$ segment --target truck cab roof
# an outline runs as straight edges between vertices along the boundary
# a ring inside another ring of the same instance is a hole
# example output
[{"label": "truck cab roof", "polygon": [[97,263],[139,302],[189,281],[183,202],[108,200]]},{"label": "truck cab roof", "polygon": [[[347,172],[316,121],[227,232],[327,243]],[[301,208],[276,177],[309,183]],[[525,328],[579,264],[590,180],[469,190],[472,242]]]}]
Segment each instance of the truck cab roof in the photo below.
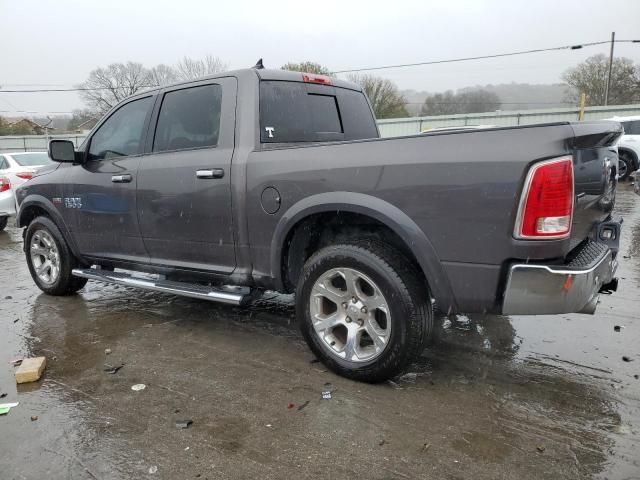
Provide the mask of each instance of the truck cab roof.
[{"label": "truck cab roof", "polygon": [[320,83],[312,81],[315,77],[328,78],[330,83],[324,83],[325,85],[349,89],[360,92],[363,90],[358,84],[344,80],[324,75],[309,73],[276,69],[267,69],[245,68],[216,73],[198,78],[157,87],[136,94],[135,96],[146,94],[163,89],[216,78],[232,77],[243,78],[256,76],[261,80],[266,80],[298,82],[305,82],[305,76],[312,78],[311,83]]}]

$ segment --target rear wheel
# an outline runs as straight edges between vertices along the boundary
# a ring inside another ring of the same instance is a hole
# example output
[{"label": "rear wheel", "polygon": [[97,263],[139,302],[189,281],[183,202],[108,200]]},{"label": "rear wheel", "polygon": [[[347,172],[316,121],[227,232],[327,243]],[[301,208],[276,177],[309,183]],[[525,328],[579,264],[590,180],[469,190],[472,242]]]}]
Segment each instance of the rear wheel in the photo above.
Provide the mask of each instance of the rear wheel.
[{"label": "rear wheel", "polygon": [[426,339],[432,333],[433,315],[429,292],[416,267],[393,247],[375,240],[365,240],[356,243],[329,246],[315,253],[305,264],[296,293],[297,313],[302,333],[311,349],[328,368],[345,377],[368,382],[379,382],[399,374],[420,354]]},{"label": "rear wheel", "polygon": [[6,228],[8,221],[8,217],[0,217],[0,231],[2,231]]},{"label": "rear wheel", "polygon": [[79,264],[68,247],[64,238],[55,223],[46,217],[37,217],[28,226],[25,237],[25,251],[28,267],[32,277],[37,286],[44,292],[51,295],[69,295],[82,288],[87,283],[87,279],[72,276],[72,270]]},{"label": "rear wheel", "polygon": [[633,168],[633,163],[628,153],[624,152],[619,152],[618,161],[618,177],[619,181],[623,181],[627,179],[632,172]]}]

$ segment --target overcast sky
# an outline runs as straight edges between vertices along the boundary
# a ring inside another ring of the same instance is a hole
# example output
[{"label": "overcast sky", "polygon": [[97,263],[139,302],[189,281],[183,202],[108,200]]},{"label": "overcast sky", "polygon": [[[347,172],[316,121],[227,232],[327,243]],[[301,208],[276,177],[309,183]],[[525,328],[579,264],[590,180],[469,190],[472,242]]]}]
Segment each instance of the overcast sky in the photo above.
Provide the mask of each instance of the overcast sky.
[{"label": "overcast sky", "polygon": [[[22,85],[45,85],[70,87],[84,80],[92,69],[114,62],[137,61],[149,66],[161,63],[172,64],[184,56],[198,57],[210,54],[218,56],[233,68],[250,67],[262,56],[266,66],[276,68],[289,61],[316,61],[334,70],[472,56],[607,40],[613,30],[619,39],[640,39],[640,0],[466,0],[414,1],[388,0],[384,2],[339,0],[298,1],[258,0],[210,1],[116,0],[96,2],[85,0],[30,1],[0,0],[0,89],[30,88]],[[608,53],[608,44],[575,51],[548,52],[517,57],[379,71],[380,75],[395,81],[399,87],[434,92],[476,85],[516,82],[537,83],[559,83],[562,71],[597,53]],[[0,93],[0,115],[12,115],[17,111],[66,112],[83,105],[75,93]],[[616,55],[629,57],[640,64],[640,44],[616,44]]]}]

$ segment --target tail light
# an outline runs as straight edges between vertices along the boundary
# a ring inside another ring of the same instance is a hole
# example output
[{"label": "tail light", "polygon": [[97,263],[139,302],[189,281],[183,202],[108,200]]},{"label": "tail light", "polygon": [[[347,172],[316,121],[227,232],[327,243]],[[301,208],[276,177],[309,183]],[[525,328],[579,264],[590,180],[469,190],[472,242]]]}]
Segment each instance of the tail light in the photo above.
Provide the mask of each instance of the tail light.
[{"label": "tail light", "polygon": [[0,192],[2,192],[7,191],[11,189],[11,185],[10,180],[4,177],[0,177]]},{"label": "tail light", "polygon": [[332,81],[330,77],[323,75],[317,75],[303,74],[303,81],[306,83],[314,83],[326,85],[332,85]]},{"label": "tail light", "polygon": [[20,178],[25,180],[29,180],[33,178],[34,174],[33,172],[26,171],[24,172],[20,172],[16,173],[16,176]]},{"label": "tail light", "polygon": [[533,166],[528,173],[519,206],[514,234],[516,238],[527,239],[555,239],[568,237],[571,230],[574,200],[573,160],[571,156],[565,156],[538,163]]}]

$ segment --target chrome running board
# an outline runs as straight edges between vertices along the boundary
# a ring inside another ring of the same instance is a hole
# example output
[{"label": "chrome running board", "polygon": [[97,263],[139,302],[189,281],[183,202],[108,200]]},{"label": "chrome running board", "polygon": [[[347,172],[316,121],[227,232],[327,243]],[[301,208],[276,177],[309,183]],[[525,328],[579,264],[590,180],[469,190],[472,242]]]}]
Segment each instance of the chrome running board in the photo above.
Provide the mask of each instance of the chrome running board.
[{"label": "chrome running board", "polygon": [[205,286],[197,284],[151,278],[151,276],[135,276],[129,273],[111,271],[91,268],[85,269],[76,268],[72,270],[74,276],[80,277],[103,282],[116,284],[183,296],[235,305],[242,305],[251,298],[249,287],[237,287],[231,286],[217,287]]}]

